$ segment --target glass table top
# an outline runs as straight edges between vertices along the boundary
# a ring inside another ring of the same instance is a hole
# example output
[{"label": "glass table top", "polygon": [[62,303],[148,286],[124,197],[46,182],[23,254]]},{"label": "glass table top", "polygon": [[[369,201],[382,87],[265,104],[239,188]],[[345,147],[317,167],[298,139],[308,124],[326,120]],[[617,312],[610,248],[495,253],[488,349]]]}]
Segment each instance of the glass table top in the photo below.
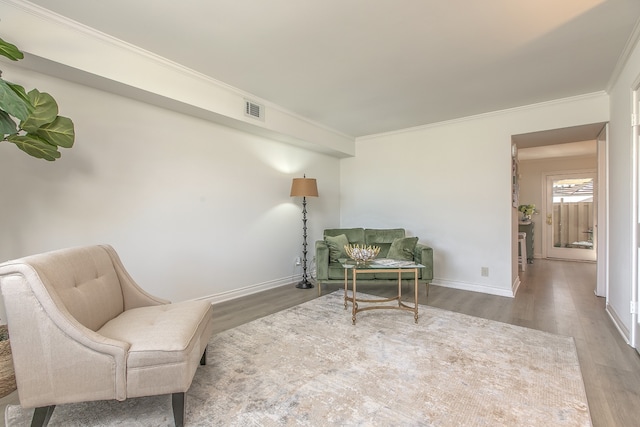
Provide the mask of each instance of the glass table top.
[{"label": "glass table top", "polygon": [[396,260],[384,258],[379,259],[375,259],[362,264],[356,264],[356,261],[349,259],[341,259],[339,260],[343,268],[348,269],[356,268],[359,269],[402,269],[425,268],[425,266],[411,261]]}]

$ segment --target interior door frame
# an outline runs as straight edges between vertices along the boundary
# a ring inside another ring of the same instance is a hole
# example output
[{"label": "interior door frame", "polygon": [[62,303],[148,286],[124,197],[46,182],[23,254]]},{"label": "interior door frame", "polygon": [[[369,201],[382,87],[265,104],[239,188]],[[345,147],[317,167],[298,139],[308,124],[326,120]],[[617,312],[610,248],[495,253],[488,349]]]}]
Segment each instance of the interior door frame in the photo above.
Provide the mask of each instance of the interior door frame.
[{"label": "interior door frame", "polygon": [[[542,252],[543,258],[562,259],[573,259],[554,256],[549,253],[550,241],[552,237],[549,224],[547,222],[547,215],[553,214],[553,207],[549,206],[548,187],[548,182],[550,178],[577,175],[589,175],[593,176],[594,182],[594,209],[594,229],[599,222],[598,215],[598,207],[600,203],[597,192],[599,184],[597,173],[597,169],[581,169],[579,170],[571,170],[553,171],[547,172],[542,175],[542,188],[544,189],[542,201],[542,224],[543,228],[542,233]],[[594,249],[596,256],[595,262],[598,262],[597,251],[600,243],[596,240],[596,246]],[[584,249],[575,249],[575,251],[584,251]],[[565,250],[570,252],[570,249]]]},{"label": "interior door frame", "polygon": [[597,185],[598,200],[597,213],[597,223],[595,227],[595,234],[598,243],[597,250],[597,274],[595,294],[600,297],[604,297],[606,302],[608,302],[609,293],[608,280],[608,269],[609,265],[608,252],[609,245],[608,236],[608,209],[609,205],[608,192],[608,156],[609,124],[607,123],[603,128],[597,138],[597,149],[598,163],[597,176],[598,180]]},{"label": "interior door frame", "polygon": [[640,318],[638,314],[640,293],[640,277],[638,273],[638,266],[640,262],[640,227],[639,221],[640,201],[640,146],[640,77],[638,77],[634,83],[632,91],[632,164],[631,195],[631,241],[632,245],[631,268],[631,304],[635,306],[635,310],[631,310],[631,330],[630,336],[631,340],[630,345],[640,353]]}]

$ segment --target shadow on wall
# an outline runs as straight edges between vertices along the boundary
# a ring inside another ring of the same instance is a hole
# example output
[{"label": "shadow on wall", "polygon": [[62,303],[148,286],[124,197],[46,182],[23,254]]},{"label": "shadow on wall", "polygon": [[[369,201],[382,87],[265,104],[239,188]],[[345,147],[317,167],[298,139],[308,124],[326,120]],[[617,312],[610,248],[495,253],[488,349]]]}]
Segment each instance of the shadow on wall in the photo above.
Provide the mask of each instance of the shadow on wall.
[{"label": "shadow on wall", "polygon": [[[46,239],[46,229],[54,229],[59,225],[50,221],[49,212],[60,210],[62,203],[79,205],[88,201],[84,200],[69,200],[70,189],[77,184],[81,184],[91,173],[93,169],[88,158],[79,151],[66,150],[61,159],[51,162],[30,157],[10,144],[0,144],[0,180],[3,184],[1,194],[4,209],[0,210],[0,221],[2,229],[2,238],[0,242],[0,262],[30,254],[25,253],[28,236],[24,233],[28,230],[30,235],[37,233],[43,237],[42,244]],[[65,209],[74,208],[68,205]]]}]

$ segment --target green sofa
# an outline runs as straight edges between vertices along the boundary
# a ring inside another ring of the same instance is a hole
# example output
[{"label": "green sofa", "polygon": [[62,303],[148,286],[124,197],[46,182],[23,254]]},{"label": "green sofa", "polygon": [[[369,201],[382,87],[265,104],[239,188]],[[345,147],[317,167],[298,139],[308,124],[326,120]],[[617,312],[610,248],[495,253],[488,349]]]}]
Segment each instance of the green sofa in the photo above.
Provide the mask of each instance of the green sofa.
[{"label": "green sofa", "polygon": [[[429,285],[433,278],[433,252],[432,248],[417,242],[417,237],[407,237],[404,229],[380,229],[347,228],[343,229],[324,229],[324,239],[316,241],[315,245],[316,267],[316,279],[320,296],[322,284],[344,284],[344,269],[339,260],[347,258],[346,254],[338,252],[343,243],[380,246],[380,252],[376,258],[390,258],[410,260],[426,266],[419,270],[419,283],[426,283],[427,293]],[[373,273],[358,275],[358,283],[368,284],[398,285],[398,275],[394,273]],[[407,272],[402,275],[403,280],[413,280],[413,273]]]}]

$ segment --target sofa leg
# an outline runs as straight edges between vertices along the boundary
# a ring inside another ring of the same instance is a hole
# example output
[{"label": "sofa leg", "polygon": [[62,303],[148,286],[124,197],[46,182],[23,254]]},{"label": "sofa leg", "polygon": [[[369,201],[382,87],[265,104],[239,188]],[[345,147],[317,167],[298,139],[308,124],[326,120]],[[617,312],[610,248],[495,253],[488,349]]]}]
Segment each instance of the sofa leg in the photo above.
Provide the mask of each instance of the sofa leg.
[{"label": "sofa leg", "polygon": [[206,347],[203,353],[200,361],[200,365],[206,365],[206,361],[207,349]]},{"label": "sofa leg", "polygon": [[46,427],[48,423],[55,408],[55,405],[49,405],[51,406],[39,407],[35,409],[31,424],[32,427]]},{"label": "sofa leg", "polygon": [[172,404],[174,419],[175,427],[183,427],[184,423],[185,413],[185,393],[184,392],[180,393],[172,393]]}]

